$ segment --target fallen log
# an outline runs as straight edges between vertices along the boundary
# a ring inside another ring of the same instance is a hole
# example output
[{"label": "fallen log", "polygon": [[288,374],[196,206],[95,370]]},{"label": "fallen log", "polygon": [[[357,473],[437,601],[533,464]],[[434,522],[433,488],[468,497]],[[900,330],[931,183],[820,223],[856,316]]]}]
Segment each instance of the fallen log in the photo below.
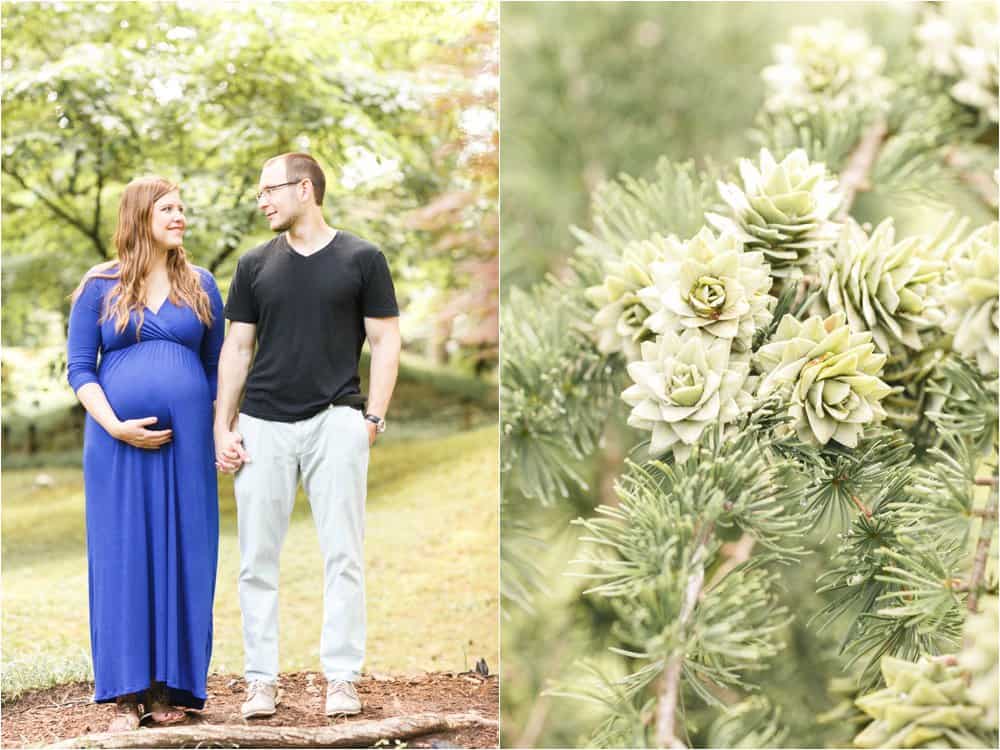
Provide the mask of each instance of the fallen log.
[{"label": "fallen log", "polygon": [[433,733],[479,727],[498,727],[498,721],[470,712],[451,714],[421,713],[379,720],[351,721],[334,726],[314,728],[238,725],[198,725],[143,729],[128,732],[91,734],[65,740],[49,747],[55,748],[146,748],[223,747],[314,748],[371,747],[381,740],[391,743],[395,740],[405,740]]}]

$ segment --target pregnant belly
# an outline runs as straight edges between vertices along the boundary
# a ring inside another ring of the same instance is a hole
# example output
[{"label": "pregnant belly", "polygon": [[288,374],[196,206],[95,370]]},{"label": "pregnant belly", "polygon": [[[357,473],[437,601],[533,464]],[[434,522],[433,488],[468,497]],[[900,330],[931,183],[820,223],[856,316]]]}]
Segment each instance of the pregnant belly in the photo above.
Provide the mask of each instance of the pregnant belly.
[{"label": "pregnant belly", "polygon": [[206,376],[199,358],[188,347],[165,341],[149,341],[107,354],[101,366],[100,381],[110,404],[120,420],[156,417],[158,421],[147,429],[172,429],[176,415],[211,408],[211,398]]}]

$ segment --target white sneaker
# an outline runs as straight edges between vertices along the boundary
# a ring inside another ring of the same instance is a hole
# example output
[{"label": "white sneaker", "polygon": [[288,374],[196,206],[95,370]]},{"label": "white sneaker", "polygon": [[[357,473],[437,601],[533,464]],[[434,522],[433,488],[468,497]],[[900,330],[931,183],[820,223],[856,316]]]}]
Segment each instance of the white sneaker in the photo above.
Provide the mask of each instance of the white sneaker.
[{"label": "white sneaker", "polygon": [[246,719],[258,717],[265,717],[274,715],[276,711],[276,706],[281,702],[276,682],[268,682],[256,680],[249,683],[247,693],[247,699],[242,705],[242,716]]},{"label": "white sneaker", "polygon": [[328,683],[326,697],[325,712],[327,716],[346,715],[352,715],[360,713],[362,709],[362,704],[352,682],[341,680],[333,680]]}]

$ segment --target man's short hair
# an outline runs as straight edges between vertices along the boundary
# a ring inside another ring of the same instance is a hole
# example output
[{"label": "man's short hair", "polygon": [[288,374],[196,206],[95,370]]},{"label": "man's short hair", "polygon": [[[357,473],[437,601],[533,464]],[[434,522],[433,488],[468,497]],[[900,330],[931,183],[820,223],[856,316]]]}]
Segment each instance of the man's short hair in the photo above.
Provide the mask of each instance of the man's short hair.
[{"label": "man's short hair", "polygon": [[311,156],[305,153],[297,152],[291,152],[271,158],[266,162],[265,166],[279,160],[285,161],[287,181],[295,181],[309,178],[313,186],[315,202],[322,207],[325,191],[325,175],[317,161]]}]

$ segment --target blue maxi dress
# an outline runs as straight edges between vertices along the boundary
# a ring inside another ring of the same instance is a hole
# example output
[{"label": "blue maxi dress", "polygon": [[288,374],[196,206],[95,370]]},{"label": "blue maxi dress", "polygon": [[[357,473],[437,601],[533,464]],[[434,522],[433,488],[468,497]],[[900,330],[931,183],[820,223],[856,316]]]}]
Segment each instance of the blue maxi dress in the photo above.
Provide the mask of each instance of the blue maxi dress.
[{"label": "blue maxi dress", "polygon": [[117,282],[107,279],[90,279],[71,310],[68,340],[68,380],[74,391],[90,381],[99,383],[120,420],[156,416],[159,421],[149,429],[173,429],[172,440],[156,450],[136,448],[112,437],[88,415],[86,419],[83,454],[88,562],[91,643],[95,680],[95,702],[110,702],[121,695],[143,691],[155,680],[167,684],[170,704],[201,709],[206,698],[206,682],[212,647],[212,613],[217,566],[219,523],[217,480],[214,462],[213,415],[218,360],[224,334],[223,302],[211,273],[197,269],[210,300],[213,317],[211,326],[204,325],[190,308],[166,301],[157,313],[147,308],[138,342],[135,312],[124,331],[116,333],[114,318],[100,323],[105,297]]}]

